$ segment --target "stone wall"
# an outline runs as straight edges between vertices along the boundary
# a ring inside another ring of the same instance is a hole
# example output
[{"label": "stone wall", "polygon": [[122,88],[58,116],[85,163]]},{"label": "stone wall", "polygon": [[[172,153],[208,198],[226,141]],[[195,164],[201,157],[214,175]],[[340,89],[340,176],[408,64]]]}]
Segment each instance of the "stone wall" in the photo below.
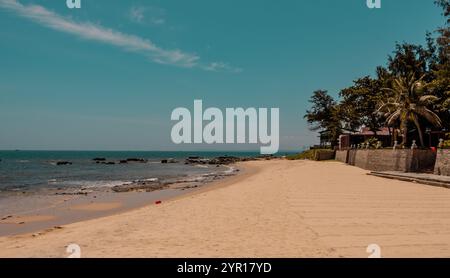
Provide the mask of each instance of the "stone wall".
[{"label": "stone wall", "polygon": [[350,150],[348,156],[348,164],[372,171],[390,171],[415,172],[432,171],[436,160],[436,153],[430,150],[424,150],[414,149],[416,150],[404,149],[395,150],[387,149],[382,149],[378,150]]},{"label": "stone wall", "polygon": [[337,151],[336,152],[335,159],[344,163],[347,163],[348,162],[347,158],[348,160],[348,155],[349,151],[347,150],[339,150]]},{"label": "stone wall", "polygon": [[357,167],[369,170],[373,170],[370,168],[375,168],[375,165],[371,165],[368,160],[372,157],[368,155],[373,153],[376,157],[378,153],[370,150],[357,150],[356,155],[354,159],[354,165]]},{"label": "stone wall", "polygon": [[335,157],[335,151],[331,150],[317,150],[315,153],[314,160],[318,161],[329,160],[333,160]]},{"label": "stone wall", "polygon": [[450,150],[448,149],[441,149],[437,151],[437,156],[434,173],[438,175],[441,175],[450,176]]},{"label": "stone wall", "polygon": [[358,151],[358,150],[353,149],[348,151],[347,162],[350,165],[355,166],[355,163],[356,155]]}]

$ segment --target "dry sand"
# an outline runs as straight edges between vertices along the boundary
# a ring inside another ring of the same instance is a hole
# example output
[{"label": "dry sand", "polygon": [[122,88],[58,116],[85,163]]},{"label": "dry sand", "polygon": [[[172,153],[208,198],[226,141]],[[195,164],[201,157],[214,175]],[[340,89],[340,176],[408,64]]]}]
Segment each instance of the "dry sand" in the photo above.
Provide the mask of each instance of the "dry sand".
[{"label": "dry sand", "polygon": [[65,247],[73,242],[81,247],[81,257],[367,257],[366,249],[369,244],[379,244],[382,257],[450,257],[450,190],[441,188],[368,176],[367,171],[335,162],[317,162],[277,160],[244,163],[247,173],[220,183],[211,190],[205,190],[166,202],[107,217],[71,224],[59,229],[49,230],[40,234],[0,238],[0,257],[66,257]]}]

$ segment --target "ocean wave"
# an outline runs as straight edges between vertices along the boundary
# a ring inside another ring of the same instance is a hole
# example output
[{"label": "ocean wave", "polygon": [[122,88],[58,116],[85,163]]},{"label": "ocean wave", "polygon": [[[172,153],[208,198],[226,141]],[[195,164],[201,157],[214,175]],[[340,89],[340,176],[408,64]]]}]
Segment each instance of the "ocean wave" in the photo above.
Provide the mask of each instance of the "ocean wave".
[{"label": "ocean wave", "polygon": [[95,181],[79,181],[76,180],[72,181],[67,181],[59,182],[57,183],[63,186],[73,187],[90,188],[111,188],[115,186],[122,185],[129,183],[133,183],[129,181],[118,180],[108,181],[103,180]]},{"label": "ocean wave", "polygon": [[224,166],[229,169],[222,172],[225,174],[232,174],[236,172],[238,170],[234,167],[230,166]]}]

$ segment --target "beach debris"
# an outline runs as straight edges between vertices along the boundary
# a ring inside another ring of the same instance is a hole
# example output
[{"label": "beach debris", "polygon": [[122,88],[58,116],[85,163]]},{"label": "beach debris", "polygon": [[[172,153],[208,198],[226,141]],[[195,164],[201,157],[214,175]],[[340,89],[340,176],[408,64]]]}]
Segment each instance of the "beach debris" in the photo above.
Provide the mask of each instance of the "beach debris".
[{"label": "beach debris", "polygon": [[67,196],[70,196],[83,195],[87,196],[88,194],[93,192],[92,190],[80,189],[79,191],[71,192],[57,192],[53,195]]},{"label": "beach debris", "polygon": [[1,219],[2,221],[5,220],[6,220],[13,217],[12,215],[7,215],[9,216],[6,216]]},{"label": "beach debris", "polygon": [[159,201],[155,201],[156,206],[157,205],[162,204],[162,201],[158,200]]},{"label": "beach debris", "polygon": [[190,189],[194,189],[200,187],[197,185],[189,185],[182,187],[181,190],[184,191]]}]

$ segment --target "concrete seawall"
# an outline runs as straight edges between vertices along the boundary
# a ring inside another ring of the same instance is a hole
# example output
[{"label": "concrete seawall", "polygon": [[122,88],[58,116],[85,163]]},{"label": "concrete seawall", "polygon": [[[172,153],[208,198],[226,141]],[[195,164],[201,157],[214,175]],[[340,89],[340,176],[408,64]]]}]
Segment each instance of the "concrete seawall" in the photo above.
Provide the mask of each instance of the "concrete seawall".
[{"label": "concrete seawall", "polygon": [[408,149],[397,149],[399,150],[383,149],[376,150],[352,149],[354,150],[342,151],[337,151],[336,156],[336,160],[341,161],[360,168],[373,171],[390,171],[413,172],[433,171],[436,160],[436,153],[430,150]]},{"label": "concrete seawall", "polygon": [[450,149],[442,149],[437,151],[437,157],[434,172],[435,174],[440,175],[450,176]]}]

